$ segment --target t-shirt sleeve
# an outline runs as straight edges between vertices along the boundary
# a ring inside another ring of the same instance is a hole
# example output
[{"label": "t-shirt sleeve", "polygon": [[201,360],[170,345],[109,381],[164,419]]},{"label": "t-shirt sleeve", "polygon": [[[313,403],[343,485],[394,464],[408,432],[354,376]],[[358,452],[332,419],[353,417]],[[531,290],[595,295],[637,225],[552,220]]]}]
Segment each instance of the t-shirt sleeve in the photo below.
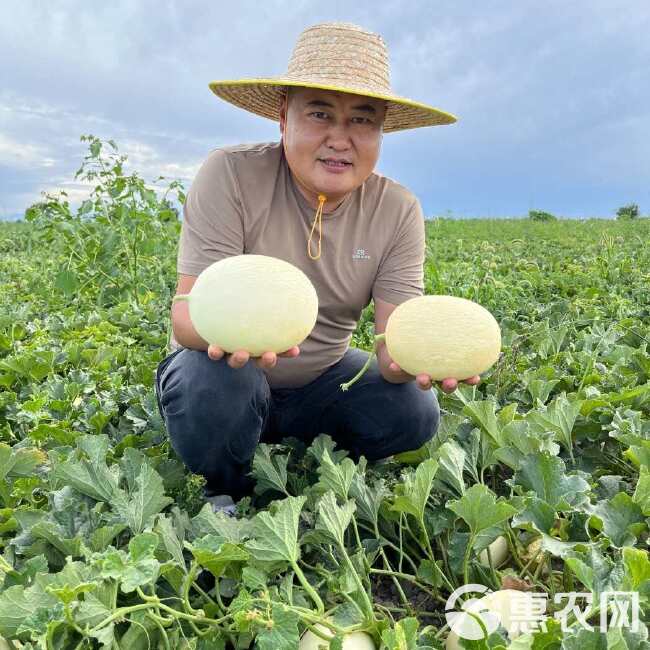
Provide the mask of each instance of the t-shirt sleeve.
[{"label": "t-shirt sleeve", "polygon": [[177,260],[177,270],[178,274],[197,275],[212,263],[231,256],[244,253],[244,236],[243,215],[237,179],[225,152],[221,150],[214,150],[202,164],[187,194],[183,209],[183,215]]},{"label": "t-shirt sleeve", "polygon": [[380,264],[372,290],[373,299],[378,298],[392,304],[397,305],[411,298],[423,295],[424,289],[425,227],[423,214],[419,201],[416,199],[410,211],[399,229],[393,242]]}]

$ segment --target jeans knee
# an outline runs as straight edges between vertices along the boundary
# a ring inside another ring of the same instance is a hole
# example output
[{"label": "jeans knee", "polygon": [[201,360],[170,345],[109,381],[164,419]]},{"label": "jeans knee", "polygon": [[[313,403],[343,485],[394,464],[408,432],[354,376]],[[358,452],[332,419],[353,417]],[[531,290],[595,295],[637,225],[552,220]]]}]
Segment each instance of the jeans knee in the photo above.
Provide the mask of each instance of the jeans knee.
[{"label": "jeans knee", "polygon": [[436,433],[438,429],[440,418],[440,408],[435,394],[431,390],[432,399],[429,400],[423,405],[422,410],[421,419],[422,423],[420,429],[419,436],[421,441],[420,446],[421,446],[430,440]]},{"label": "jeans knee", "polygon": [[190,470],[206,477],[208,489],[216,493],[243,495],[250,488],[249,464],[269,413],[271,393],[263,371],[252,362],[239,369],[232,369],[224,358],[213,362],[205,352],[186,349],[164,371],[160,380],[161,403],[165,416],[166,427],[172,447]]},{"label": "jeans knee", "polygon": [[238,436],[242,429],[255,429],[266,418],[270,403],[270,389],[261,369],[251,362],[239,369],[232,369],[224,358],[214,362],[202,351],[186,349],[165,372],[161,382],[161,402],[169,435],[177,450],[187,446],[193,450],[198,447],[211,446],[213,451],[229,442],[230,438]]},{"label": "jeans knee", "polygon": [[[199,407],[209,404],[217,398],[225,398],[229,400],[234,398],[248,400],[252,397],[265,399],[270,392],[264,381],[263,371],[250,361],[243,368],[235,369],[228,365],[226,358],[215,360],[210,359],[205,351],[186,349],[183,357],[178,360],[177,367],[173,368],[173,372],[178,376],[182,390],[190,401],[192,406]],[[230,401],[223,403],[230,405]]]},{"label": "jeans knee", "polygon": [[433,391],[422,391],[420,388],[414,387],[418,392],[415,397],[409,404],[405,406],[409,415],[410,429],[408,438],[410,446],[409,450],[419,448],[431,440],[436,433],[439,425],[440,415],[440,410],[436,395]]}]

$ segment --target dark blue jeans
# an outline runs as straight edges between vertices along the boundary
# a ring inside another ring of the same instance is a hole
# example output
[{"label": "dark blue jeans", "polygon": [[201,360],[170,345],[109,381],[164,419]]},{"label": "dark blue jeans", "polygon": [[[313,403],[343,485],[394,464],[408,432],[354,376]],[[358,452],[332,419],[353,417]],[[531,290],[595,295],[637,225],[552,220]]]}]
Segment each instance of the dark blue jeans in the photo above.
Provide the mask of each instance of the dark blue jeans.
[{"label": "dark blue jeans", "polygon": [[207,494],[229,494],[237,499],[252,492],[253,482],[248,475],[255,449],[259,442],[278,442],[285,436],[295,437],[308,443],[320,433],[327,433],[356,460],[362,454],[369,460],[377,460],[402,451],[417,449],[434,435],[438,426],[440,414],[435,391],[423,391],[413,382],[393,385],[381,376],[375,358],[363,377],[344,393],[338,385],[351,379],[367,360],[368,352],[350,347],[343,358],[310,383],[298,388],[270,389],[264,371],[251,361],[239,369],[232,369],[223,358],[217,361],[210,359],[205,351],[183,348],[170,354],[158,365],[155,383],[158,406],[173,447],[190,470],[207,478]]}]

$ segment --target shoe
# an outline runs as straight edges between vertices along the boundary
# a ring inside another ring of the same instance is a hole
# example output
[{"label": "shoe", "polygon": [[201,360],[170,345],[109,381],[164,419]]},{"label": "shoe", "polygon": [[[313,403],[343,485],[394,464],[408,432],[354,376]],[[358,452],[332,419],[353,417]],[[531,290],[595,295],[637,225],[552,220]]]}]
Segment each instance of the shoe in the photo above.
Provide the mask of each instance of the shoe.
[{"label": "shoe", "polygon": [[206,500],[211,506],[214,513],[221,512],[226,515],[232,517],[236,516],[236,506],[231,496],[229,495],[216,495],[205,498]]}]

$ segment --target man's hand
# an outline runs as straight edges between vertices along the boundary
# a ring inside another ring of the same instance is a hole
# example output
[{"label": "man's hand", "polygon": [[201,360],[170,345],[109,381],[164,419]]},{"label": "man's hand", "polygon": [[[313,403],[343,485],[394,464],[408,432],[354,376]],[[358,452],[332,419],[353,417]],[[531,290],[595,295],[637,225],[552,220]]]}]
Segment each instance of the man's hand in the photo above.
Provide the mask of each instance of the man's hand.
[{"label": "man's hand", "polygon": [[[228,365],[235,370],[244,367],[251,357],[247,351],[241,350],[236,351],[230,354],[225,353],[223,349],[214,344],[210,344],[207,351],[209,357],[213,360],[219,360],[226,354]],[[298,346],[295,346],[290,349],[282,353],[278,354],[269,351],[264,353],[259,357],[253,357],[257,366],[264,370],[268,370],[272,368],[276,365],[278,357],[284,357],[291,358],[299,356],[300,350]]]},{"label": "man's hand", "polygon": [[[430,376],[424,373],[415,376],[403,371],[397,363],[391,361],[389,365],[389,370],[395,373],[399,373],[415,381],[418,387],[423,390],[430,390],[434,382]],[[452,378],[444,378],[439,384],[442,391],[448,394],[454,392],[458,386],[459,380]],[[480,375],[475,376],[462,380],[462,382],[471,385],[476,385],[480,383]]]}]

